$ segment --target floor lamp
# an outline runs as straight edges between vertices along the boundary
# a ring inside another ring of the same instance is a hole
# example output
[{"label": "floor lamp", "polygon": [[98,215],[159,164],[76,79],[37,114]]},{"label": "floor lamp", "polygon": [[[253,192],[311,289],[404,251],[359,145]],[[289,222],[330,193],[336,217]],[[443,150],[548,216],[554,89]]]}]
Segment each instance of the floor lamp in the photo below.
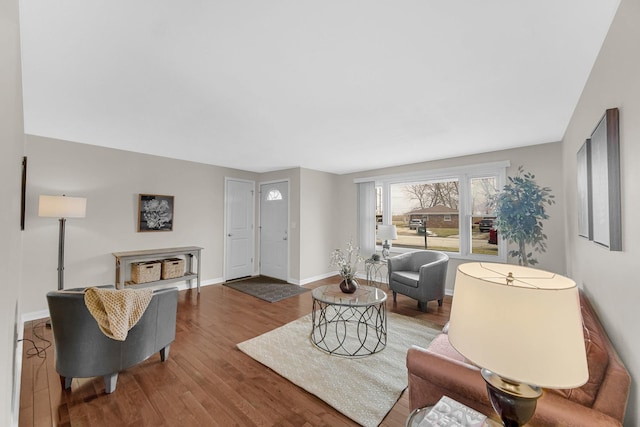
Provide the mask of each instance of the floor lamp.
[{"label": "floor lamp", "polygon": [[54,217],[59,218],[59,235],[58,258],[58,290],[64,290],[64,254],[65,226],[66,218],[83,218],[86,214],[86,198],[79,197],[55,196],[41,195],[39,198],[39,207],[38,216],[43,217]]},{"label": "floor lamp", "polygon": [[582,385],[588,380],[588,374],[578,289],[574,281],[560,275],[523,266],[493,263],[476,263],[461,264],[457,271],[448,334],[451,344],[464,356],[482,369],[481,374],[486,382],[488,395],[494,409],[507,427],[524,425],[534,414],[537,401],[541,394],[541,388],[574,388]]}]

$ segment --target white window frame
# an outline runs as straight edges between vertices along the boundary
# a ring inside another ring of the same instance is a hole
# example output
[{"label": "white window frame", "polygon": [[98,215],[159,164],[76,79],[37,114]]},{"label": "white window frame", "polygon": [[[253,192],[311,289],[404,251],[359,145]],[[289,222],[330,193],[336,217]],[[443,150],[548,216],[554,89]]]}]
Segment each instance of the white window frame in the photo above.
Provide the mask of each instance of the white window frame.
[{"label": "white window frame", "polygon": [[[459,252],[446,252],[451,258],[475,261],[500,262],[507,263],[507,241],[501,238],[498,239],[498,255],[473,254],[471,246],[471,223],[473,216],[471,203],[470,186],[471,179],[495,176],[497,190],[502,189],[506,182],[506,171],[510,165],[510,161],[497,162],[447,168],[425,171],[419,171],[399,174],[378,176],[354,179],[354,183],[374,181],[376,186],[382,186],[383,224],[391,224],[391,202],[390,185],[414,182],[433,181],[458,180],[459,186],[459,216],[460,244]],[[394,247],[391,252],[402,253],[415,251],[415,248],[408,248]],[[381,250],[380,245],[376,245],[376,250]]]}]

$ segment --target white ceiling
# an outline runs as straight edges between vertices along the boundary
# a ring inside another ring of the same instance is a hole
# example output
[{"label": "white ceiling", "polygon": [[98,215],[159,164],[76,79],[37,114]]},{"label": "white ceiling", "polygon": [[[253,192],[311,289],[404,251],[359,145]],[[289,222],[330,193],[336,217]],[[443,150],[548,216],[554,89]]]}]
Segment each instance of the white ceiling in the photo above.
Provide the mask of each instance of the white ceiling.
[{"label": "white ceiling", "polygon": [[21,0],[21,19],[25,131],[31,134],[259,172],[295,167],[345,173],[561,140],[620,0],[457,0],[331,1],[271,0]]}]

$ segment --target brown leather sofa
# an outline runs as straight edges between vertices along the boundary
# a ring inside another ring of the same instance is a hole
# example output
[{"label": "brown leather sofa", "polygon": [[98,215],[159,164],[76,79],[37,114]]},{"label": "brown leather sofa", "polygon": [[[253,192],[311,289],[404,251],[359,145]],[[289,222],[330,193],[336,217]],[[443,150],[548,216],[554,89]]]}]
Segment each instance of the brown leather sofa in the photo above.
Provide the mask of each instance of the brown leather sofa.
[{"label": "brown leather sofa", "polygon": [[[582,293],[580,295],[589,373],[589,381],[579,388],[564,390],[545,390],[538,402],[536,411],[528,426],[621,426],[624,420],[630,385],[630,377],[608,338],[587,298]],[[496,416],[489,401],[485,383],[480,374],[480,370],[469,362],[449,344],[447,335],[443,332],[426,348],[414,346],[408,350],[407,358],[410,410],[435,404],[444,394],[485,414]]]}]

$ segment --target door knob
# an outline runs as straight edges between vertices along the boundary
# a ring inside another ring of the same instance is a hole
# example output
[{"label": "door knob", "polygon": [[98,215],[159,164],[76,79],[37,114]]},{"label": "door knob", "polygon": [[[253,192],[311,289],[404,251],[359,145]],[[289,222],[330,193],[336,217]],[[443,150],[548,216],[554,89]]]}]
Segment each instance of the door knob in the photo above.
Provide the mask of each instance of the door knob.
[{"label": "door knob", "polygon": [[231,237],[233,235],[230,233],[229,232],[228,237]]}]

